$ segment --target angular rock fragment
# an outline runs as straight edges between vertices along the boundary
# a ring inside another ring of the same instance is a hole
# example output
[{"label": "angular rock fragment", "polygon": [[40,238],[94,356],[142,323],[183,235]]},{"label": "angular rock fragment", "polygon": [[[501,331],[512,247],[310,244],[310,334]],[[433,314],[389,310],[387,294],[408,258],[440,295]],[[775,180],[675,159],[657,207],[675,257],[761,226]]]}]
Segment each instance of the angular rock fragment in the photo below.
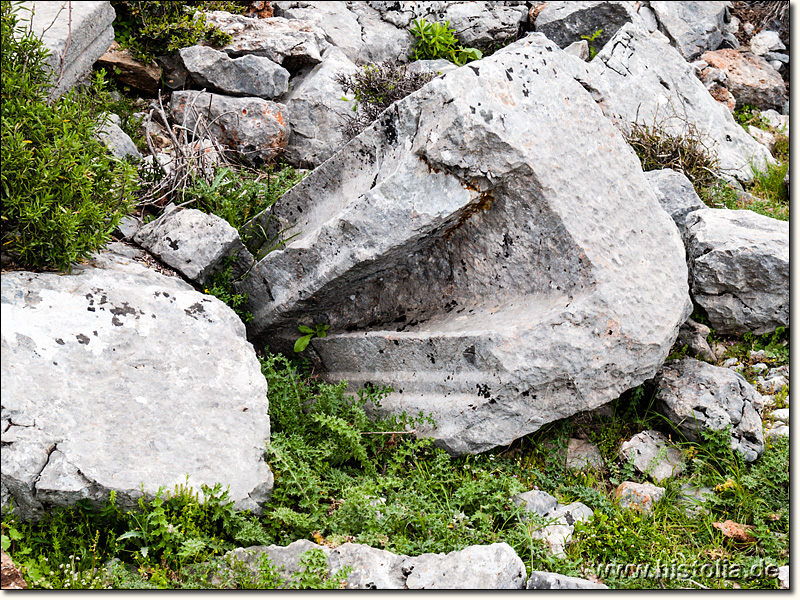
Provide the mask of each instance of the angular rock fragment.
[{"label": "angular rock fragment", "polygon": [[778,50],[783,50],[786,48],[777,32],[773,31],[761,31],[750,39],[750,51],[757,56],[764,56],[773,51]]},{"label": "angular rock fragment", "polygon": [[[354,389],[368,383],[391,385],[395,391],[382,402],[381,412],[431,413],[438,426],[421,431],[454,454],[483,451],[507,443],[552,421],[602,405],[651,376],[661,364],[689,312],[684,252],[676,227],[656,201],[636,157],[576,77],[580,63],[537,33],[489,57],[447,74],[393,105],[371,126],[289,192],[274,208],[277,227],[296,234],[285,247],[264,257],[238,289],[250,295],[250,335],[290,348],[299,321],[330,324],[329,337],[313,340],[311,355],[331,380],[348,380]],[[275,225],[263,215],[262,225],[275,233]]]},{"label": "angular rock fragment", "polygon": [[226,53],[204,46],[191,46],[180,50],[180,56],[187,70],[199,85],[209,87],[226,94],[237,96],[252,96],[268,99],[276,98],[288,90],[289,72],[271,60],[262,56],[246,55],[232,60]]},{"label": "angular rock fragment", "polygon": [[685,240],[690,277],[690,286],[694,299],[707,313],[711,326],[720,333],[740,335],[749,332],[764,334],[789,325],[789,223],[744,210],[702,209],[689,214],[686,219]]},{"label": "angular rock fragment", "polygon": [[162,73],[162,69],[156,64],[146,65],[134,59],[128,50],[120,48],[118,43],[114,42],[108,50],[95,61],[97,66],[106,69],[110,76],[119,82],[134,88],[151,96],[157,95]]},{"label": "angular rock fragment", "polygon": [[669,361],[662,368],[654,380],[657,387],[655,408],[666,417],[691,441],[698,442],[702,440],[700,433],[704,431],[722,431],[730,426],[731,448],[741,453],[745,461],[752,462],[760,456],[764,449],[764,441],[761,418],[756,408],[760,401],[759,394],[741,375],[730,369],[716,367],[694,359],[688,358],[677,361]]},{"label": "angular rock fragment", "polygon": [[574,42],[578,42],[599,32],[596,38],[590,43],[598,52],[624,24],[634,22],[643,27],[647,26],[628,2],[614,1],[584,1],[580,2],[564,1],[548,1],[536,19],[535,30],[543,34],[561,48],[565,48]]},{"label": "angular rock fragment", "polygon": [[714,99],[694,74],[694,68],[674,50],[656,41],[647,33],[627,23],[618,31],[614,38],[587,66],[591,76],[590,83],[602,92],[603,99],[600,105],[607,116],[618,120],[622,127],[631,122],[660,127],[669,134],[686,136],[692,127],[712,152],[716,152],[722,172],[743,180],[752,180],[751,163],[764,171],[767,164],[774,162],[767,149],[753,139],[735,121],[729,110]]},{"label": "angular rock fragment", "polygon": [[582,578],[566,576],[555,573],[540,571],[532,571],[525,589],[549,590],[550,589],[609,589],[605,584],[597,583]]},{"label": "angular rock fragment", "polygon": [[725,87],[729,90],[736,100],[736,108],[740,108],[748,103],[762,110],[773,109],[780,110],[787,99],[786,87],[781,76],[764,58],[730,49],[724,49],[704,53],[701,59],[714,68],[719,69],[725,73],[726,79]]},{"label": "angular rock fragment", "polygon": [[543,491],[537,490],[531,490],[531,491],[519,494],[512,498],[512,502],[519,506],[524,506],[525,510],[529,512],[535,512],[541,516],[545,516],[557,507],[558,503],[557,499],[551,495]]},{"label": "angular rock fragment", "polygon": [[[405,581],[408,589],[521,589],[525,584],[526,571],[524,564],[511,547],[504,542],[485,546],[469,546],[463,550],[444,554],[424,554],[413,559],[413,568]],[[412,566],[407,563],[406,568]]]},{"label": "angular rock fragment", "polygon": [[605,468],[605,462],[599,448],[585,440],[577,439],[574,438],[569,440],[567,451],[566,462],[567,468],[576,469],[588,469],[601,470]]},{"label": "angular rock fragment", "polygon": [[293,89],[284,99],[291,128],[291,133],[285,153],[285,157],[288,162],[306,168],[314,168],[329,158],[341,147],[345,140],[341,128],[353,114],[354,100],[344,100],[343,91],[335,79],[338,74],[351,75],[358,72],[358,68],[337,48],[333,47],[325,51],[323,62],[304,72],[300,71],[293,81]]},{"label": "angular rock fragment", "polygon": [[312,22],[318,28],[323,31],[328,41],[344,53],[351,62],[358,62],[364,58],[365,46],[362,36],[362,28],[355,14],[350,10],[345,2],[274,2],[275,16]]},{"label": "angular rock fragment", "polygon": [[162,486],[170,490],[187,482],[199,493],[201,484],[230,486],[230,497],[238,508],[260,513],[272,490],[272,476],[263,452],[269,436],[267,389],[259,364],[239,318],[218,299],[198,293],[182,280],[161,275],[136,263],[129,248],[114,243],[114,251],[96,255],[89,264],[74,265],[72,275],[21,272],[2,274],[2,473],[3,503],[12,498],[15,512],[23,519],[37,518],[56,507],[70,506],[85,498],[98,510],[115,490],[119,507],[132,510],[143,493],[152,497]]},{"label": "angular rock fragment", "polygon": [[252,55],[265,57],[291,71],[306,65],[319,64],[323,52],[329,45],[323,32],[311,22],[302,20],[290,20],[280,17],[276,17],[261,19],[251,18],[222,11],[210,11],[205,13],[209,23],[232,36],[232,41],[220,49],[232,57]]},{"label": "angular rock fragment", "polygon": [[108,149],[111,154],[119,158],[123,159],[129,156],[141,160],[142,157],[133,141],[121,128],[121,118],[115,114],[105,115],[105,120],[98,128],[96,134],[101,141]]},{"label": "angular rock fragment", "polygon": [[623,443],[620,449],[620,458],[626,462],[631,462],[639,473],[652,477],[653,480],[658,481],[680,474],[684,467],[681,453],[678,449],[670,445],[668,439],[658,431],[648,430],[635,435],[629,440]]},{"label": "angular rock fragment", "polygon": [[726,2],[718,1],[689,1],[675,2],[654,0],[650,2],[651,9],[655,12],[659,22],[661,31],[668,36],[672,44],[686,60],[691,61],[701,55],[704,51],[718,48],[723,39],[726,19]]},{"label": "angular rock fragment", "polygon": [[679,340],[684,344],[688,346],[688,350],[691,356],[710,361],[716,361],[717,357],[707,341],[707,339],[711,332],[710,328],[702,323],[698,323],[690,318],[681,326],[679,333]]},{"label": "angular rock fragment", "polygon": [[666,491],[665,488],[660,487],[647,483],[623,482],[616,490],[615,494],[619,505],[623,508],[630,508],[641,511],[646,514],[652,512],[655,504],[660,501]]},{"label": "angular rock fragment", "polygon": [[707,208],[696,192],[690,180],[683,174],[670,169],[663,169],[644,173],[660,204],[672,218],[682,235],[684,232],[686,215],[698,209]]},{"label": "angular rock fragment", "polygon": [[285,105],[253,97],[242,98],[188,90],[173,92],[171,100],[171,109],[176,122],[192,131],[196,126],[198,119],[203,118],[210,132],[221,143],[239,154],[250,163],[257,163],[275,158],[287,145],[290,133]]},{"label": "angular rock fragment", "polygon": [[206,282],[210,276],[226,268],[226,259],[231,261],[233,277],[240,277],[252,266],[254,259],[242,242],[236,229],[223,219],[215,215],[205,213],[195,209],[175,209],[164,214],[157,219],[142,227],[134,236],[134,241],[162,260],[166,264],[178,270],[190,279],[202,284]]}]

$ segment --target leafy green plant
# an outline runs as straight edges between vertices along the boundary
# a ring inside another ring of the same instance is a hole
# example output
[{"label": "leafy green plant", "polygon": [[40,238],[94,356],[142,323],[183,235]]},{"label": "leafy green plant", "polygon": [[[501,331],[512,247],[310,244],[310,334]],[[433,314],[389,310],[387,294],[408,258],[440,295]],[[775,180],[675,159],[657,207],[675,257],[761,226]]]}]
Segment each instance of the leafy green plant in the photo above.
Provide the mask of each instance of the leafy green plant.
[{"label": "leafy green plant", "polygon": [[130,210],[132,195],[137,188],[136,171],[133,166],[110,155],[96,137],[98,114],[102,109],[97,100],[106,84],[101,72],[94,80],[95,94],[83,94],[73,91],[48,105],[51,76],[44,62],[46,52],[40,42],[30,32],[19,29],[11,2],[1,4],[3,57],[2,64],[1,146],[2,160],[2,243],[5,250],[17,255],[19,261],[25,268],[70,270],[72,262],[84,259],[108,242],[120,219]]},{"label": "leafy green plant", "polygon": [[253,315],[245,309],[248,299],[248,295],[237,292],[234,284],[233,265],[235,261],[235,257],[229,257],[226,261],[227,265],[223,270],[211,275],[205,285],[204,292],[218,298],[236,312],[243,322],[247,323],[253,319]]},{"label": "leafy green plant", "polygon": [[344,122],[341,129],[346,138],[352,139],[377,119],[378,115],[395,102],[416,91],[435,77],[435,73],[413,73],[408,71],[406,65],[399,65],[386,61],[380,64],[369,64],[362,66],[361,70],[355,74],[337,73],[335,80],[346,94],[352,94],[356,103],[354,110],[355,114]]},{"label": "leafy green plant", "polygon": [[417,38],[413,53],[414,60],[433,60],[443,58],[449,60],[458,66],[462,66],[472,61],[482,59],[482,53],[479,49],[461,46],[455,37],[454,32],[450,27],[449,22],[441,23],[429,23],[423,19],[415,19],[410,31]]},{"label": "leafy green plant", "polygon": [[590,43],[598,39],[600,35],[602,35],[604,29],[599,29],[590,35],[581,35],[581,39],[587,40],[589,43],[589,50],[590,60],[596,56],[598,52],[594,46]]},{"label": "leafy green plant", "polygon": [[309,327],[301,324],[298,328],[300,332],[305,334],[296,341],[294,347],[294,352],[301,352],[306,349],[312,338],[316,336],[322,338],[326,337],[330,325],[324,324],[316,324],[314,328]]},{"label": "leafy green plant", "polygon": [[244,7],[236,2],[165,1],[135,0],[112,0],[111,4],[114,8],[117,16],[114,22],[115,38],[120,45],[130,51],[135,59],[147,64],[157,56],[169,54],[181,48],[197,44],[203,40],[217,46],[230,42],[231,37],[208,23],[202,11],[223,10],[239,13],[243,12]]},{"label": "leafy green plant", "polygon": [[748,126],[754,126],[769,132],[772,128],[767,120],[762,116],[760,111],[754,106],[750,104],[746,104],[736,109],[733,113],[734,118],[746,131]]}]

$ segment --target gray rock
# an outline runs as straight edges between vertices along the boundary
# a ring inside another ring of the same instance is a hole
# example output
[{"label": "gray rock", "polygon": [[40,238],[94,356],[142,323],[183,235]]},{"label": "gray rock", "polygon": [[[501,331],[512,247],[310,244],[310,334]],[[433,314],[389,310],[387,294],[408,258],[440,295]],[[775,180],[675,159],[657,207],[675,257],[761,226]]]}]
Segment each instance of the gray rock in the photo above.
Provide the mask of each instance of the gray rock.
[{"label": "gray rock", "polygon": [[725,72],[727,79],[726,86],[736,100],[736,109],[748,104],[755,106],[761,110],[781,108],[787,97],[786,87],[780,74],[762,57],[729,49],[703,53],[702,58],[712,66]]},{"label": "gray rock", "polygon": [[788,407],[783,409],[776,409],[772,411],[772,417],[777,420],[781,421],[786,424],[790,423],[789,422],[789,411]]},{"label": "gray rock", "polygon": [[347,6],[347,2],[272,2],[275,16],[303,20],[314,23],[319,29],[323,31],[328,41],[344,53],[351,62],[355,63],[361,61],[365,58],[365,44],[362,38],[362,29],[357,17]]},{"label": "gray rock", "polygon": [[230,496],[238,509],[260,513],[272,490],[272,475],[264,457],[264,443],[269,439],[267,388],[259,364],[240,319],[218,299],[198,293],[183,281],[158,274],[134,261],[139,254],[120,244],[112,244],[113,251],[96,255],[87,263],[74,265],[72,275],[22,272],[2,274],[2,483],[22,519],[36,519],[48,511],[86,499],[98,510],[115,490],[119,507],[132,510],[143,493],[152,497],[161,486],[169,489],[187,482],[199,493],[201,484],[230,486]]},{"label": "gray rock", "polygon": [[566,462],[567,468],[576,469],[580,469],[601,470],[605,469],[605,462],[599,448],[585,440],[575,439],[574,438],[569,440],[567,451]]},{"label": "gray rock", "polygon": [[646,514],[652,512],[654,505],[662,499],[666,489],[647,483],[624,482],[617,487],[615,494],[618,504],[623,508],[629,508],[638,510]]},{"label": "gray rock", "polygon": [[782,42],[778,33],[774,31],[761,31],[750,39],[750,51],[757,56],[764,56],[768,53],[778,50],[782,50],[786,49],[785,45]]},{"label": "gray rock", "polygon": [[707,208],[696,192],[690,180],[683,174],[670,169],[659,170],[646,172],[645,175],[661,205],[672,218],[682,235],[685,228],[685,219],[687,214],[699,209]]},{"label": "gray rock", "polygon": [[97,128],[97,138],[107,147],[111,154],[118,158],[123,159],[129,156],[141,160],[142,156],[139,152],[134,142],[120,127],[121,119],[117,114],[106,115],[106,120]]},{"label": "gray rock", "polygon": [[649,126],[658,125],[671,135],[687,135],[690,125],[709,144],[710,150],[716,152],[723,172],[743,180],[752,180],[751,163],[764,170],[767,163],[774,162],[768,150],[759,144],[736,123],[730,111],[714,99],[694,74],[694,68],[682,58],[678,52],[656,41],[648,34],[628,24],[618,31],[613,40],[587,66],[591,75],[589,83],[603,93],[602,106],[605,115],[623,124],[635,122]]},{"label": "gray rock", "polygon": [[586,61],[590,60],[590,54],[589,45],[587,40],[581,40],[571,44],[564,48],[564,52],[575,56],[581,60]]},{"label": "gray rock", "polygon": [[412,564],[405,563],[405,569],[413,568],[405,581],[408,589],[522,589],[525,584],[526,570],[524,564],[511,547],[505,543],[497,543],[486,546],[473,546],[447,554],[424,554],[414,559]]},{"label": "gray rock", "polygon": [[176,122],[193,130],[200,115],[205,119],[210,132],[222,144],[241,155],[243,159],[251,163],[257,163],[273,159],[284,150],[288,142],[290,131],[285,105],[254,97],[240,98],[210,93],[186,90],[174,92],[171,99],[171,109]]},{"label": "gray rock", "polygon": [[225,268],[226,259],[232,260],[232,273],[234,277],[240,277],[252,266],[254,259],[241,241],[238,231],[226,221],[215,215],[205,213],[195,209],[177,209],[168,212],[141,228],[134,236],[134,241],[156,256],[165,263],[181,272],[187,277],[202,284],[207,281],[209,277]]},{"label": "gray rock", "polygon": [[690,61],[700,56],[704,51],[717,49],[722,41],[724,28],[726,8],[726,2],[720,1],[688,1],[680,2],[660,1],[652,0],[649,7],[655,12],[660,24],[660,29],[670,40],[672,44],[686,60]]},{"label": "gray rock", "polygon": [[790,589],[789,577],[790,573],[790,566],[786,565],[779,568],[778,577],[781,590],[782,589]]},{"label": "gray rock", "polygon": [[577,522],[585,522],[591,520],[593,513],[592,509],[580,502],[576,501],[567,505],[559,505],[545,516],[549,520],[553,520],[557,523],[572,526]]},{"label": "gray rock", "polygon": [[707,339],[711,331],[709,327],[700,323],[695,322],[690,317],[681,327],[679,333],[679,340],[688,346],[690,355],[702,359],[714,362],[718,359],[708,343]]},{"label": "gray rock", "polygon": [[771,62],[775,61],[780,62],[785,65],[788,65],[790,58],[788,54],[781,53],[777,52],[766,52],[763,56],[766,60]]},{"label": "gray rock", "polygon": [[180,49],[179,54],[187,70],[198,84],[234,96],[253,96],[268,99],[273,99],[285,93],[288,89],[289,75],[288,71],[268,58],[254,55],[246,55],[232,60],[226,53],[206,46],[193,46]]},{"label": "gray rock", "polygon": [[511,499],[516,505],[525,507],[525,510],[544,516],[555,509],[558,504],[557,499],[546,492],[538,490],[530,490],[532,491],[518,494]]},{"label": "gray rock", "polygon": [[581,40],[583,36],[592,36],[598,29],[603,31],[589,44],[599,51],[623,25],[634,21],[645,29],[647,27],[628,2],[612,1],[583,1],[579,2],[563,1],[549,1],[539,14],[535,22],[535,31],[543,34],[562,48]]},{"label": "gray rock", "polygon": [[787,379],[781,375],[773,376],[766,379],[762,377],[758,377],[757,382],[760,389],[765,393],[774,394],[780,392],[788,383]]},{"label": "gray rock", "polygon": [[771,426],[766,427],[764,431],[764,436],[770,438],[783,437],[789,437],[790,433],[790,427],[781,423],[776,423]]},{"label": "gray rock", "polygon": [[131,215],[127,215],[121,219],[117,228],[117,231],[124,240],[128,241],[132,240],[137,231],[141,228],[143,222],[139,218]]},{"label": "gray rock", "polygon": [[689,214],[686,220],[685,239],[690,275],[690,285],[694,299],[707,313],[711,326],[721,334],[742,334],[749,331],[758,334],[773,332],[777,327],[789,327],[789,223],[770,218],[746,210],[702,209]]},{"label": "gray rock", "polygon": [[395,25],[384,20],[380,12],[374,8],[367,2],[351,2],[348,6],[357,19],[362,31],[363,46],[355,62],[378,63],[385,61],[398,62],[407,62],[412,52],[414,44],[414,38],[407,27],[399,28]]},{"label": "gray rock", "polygon": [[566,545],[571,541],[575,523],[589,521],[593,515],[593,511],[587,506],[580,502],[574,502],[566,506],[559,504],[544,516],[544,524],[537,529],[533,530],[531,534],[532,539],[542,540],[554,556],[564,556]]},{"label": "gray rock", "polygon": [[648,31],[652,33],[658,29],[658,21],[655,12],[650,8],[646,6],[641,6],[638,11],[639,16],[641,17],[644,24]]},{"label": "gray rock", "polygon": [[527,583],[526,589],[546,590],[551,589],[609,589],[606,585],[592,582],[586,579],[566,576],[555,573],[540,571],[532,571],[529,579]]},{"label": "gray rock", "polygon": [[661,481],[667,478],[679,475],[683,470],[684,465],[680,451],[669,443],[668,439],[660,432],[653,430],[648,430],[640,433],[623,443],[620,449],[620,459],[626,462],[631,461],[638,472],[651,477],[655,481]]},{"label": "gray rock", "polygon": [[686,515],[692,518],[697,518],[707,514],[709,510],[703,507],[708,497],[713,497],[714,492],[711,488],[698,486],[686,483],[682,485],[680,494],[678,497],[678,502],[683,508]]},{"label": "gray rock", "polygon": [[434,72],[443,75],[458,68],[455,64],[445,59],[438,59],[434,60],[420,60],[409,63],[407,68],[407,72],[412,73],[427,73]]},{"label": "gray rock", "polygon": [[51,99],[56,98],[71,89],[90,72],[95,61],[106,52],[114,41],[114,33],[112,25],[116,13],[109,2],[69,2],[61,0],[56,2],[30,1],[20,3],[20,8],[17,12],[18,27],[32,30],[33,35],[42,39],[44,47],[51,53],[44,61],[52,72],[52,85]]},{"label": "gray rock", "polygon": [[291,131],[285,154],[286,160],[293,164],[308,168],[316,167],[335,153],[345,141],[340,128],[352,114],[355,103],[352,99],[343,100],[344,92],[334,79],[337,74],[355,74],[359,69],[337,48],[331,48],[325,51],[323,62],[306,72],[298,73],[293,82],[294,88],[285,99]]},{"label": "gray rock", "polygon": [[761,418],[755,406],[760,403],[759,394],[743,377],[734,371],[688,358],[678,361],[668,361],[654,378],[657,387],[655,409],[669,419],[689,441],[701,442],[700,431],[720,431],[731,427],[731,448],[741,453],[745,461],[752,462],[762,454],[764,446]]},{"label": "gray rock", "polygon": [[[603,116],[591,96],[571,74],[583,63],[564,54],[540,35],[533,34],[487,58],[446,74],[390,107],[381,118],[287,193],[274,209],[277,226],[263,219],[262,226],[298,233],[285,247],[266,256],[238,289],[250,296],[250,335],[289,347],[294,342],[298,318],[331,325],[328,338],[312,340],[311,355],[330,380],[347,379],[354,390],[367,382],[390,384],[396,391],[382,401],[382,413],[432,413],[438,427],[422,431],[454,454],[479,451],[506,444],[548,422],[604,404],[656,372],[689,313],[684,252],[675,226],[656,201],[636,159],[618,131]],[[590,177],[584,167],[588,155],[594,163]],[[509,105],[510,98],[526,98],[525,102]]]},{"label": "gray rock", "polygon": [[231,35],[233,40],[220,49],[233,57],[252,55],[265,57],[291,71],[306,65],[312,65],[321,62],[323,52],[329,45],[325,38],[325,33],[312,22],[295,19],[291,20],[280,17],[264,18],[252,18],[221,11],[210,11],[205,13],[208,22],[216,26],[222,31]]},{"label": "gray rock", "polygon": [[261,555],[266,554],[277,567],[280,575],[287,581],[301,569],[302,553],[319,548],[326,556],[329,573],[333,574],[346,566],[353,567],[345,583],[347,589],[520,589],[524,587],[526,571],[522,561],[508,544],[503,543],[481,546],[472,546],[447,554],[425,554],[415,557],[400,555],[358,544],[347,543],[335,548],[315,544],[306,540],[299,540],[285,547],[275,546],[259,546],[231,551],[226,557],[227,569],[237,562],[245,566],[255,575],[256,566]]},{"label": "gray rock", "polygon": [[474,2],[447,2],[441,19],[437,19],[438,15],[429,14],[427,20],[432,21],[437,20],[450,22],[450,26],[455,30],[457,39],[465,46],[484,48],[493,44],[502,44],[512,39],[519,34],[522,23],[527,19],[528,9],[524,3],[476,1]]}]

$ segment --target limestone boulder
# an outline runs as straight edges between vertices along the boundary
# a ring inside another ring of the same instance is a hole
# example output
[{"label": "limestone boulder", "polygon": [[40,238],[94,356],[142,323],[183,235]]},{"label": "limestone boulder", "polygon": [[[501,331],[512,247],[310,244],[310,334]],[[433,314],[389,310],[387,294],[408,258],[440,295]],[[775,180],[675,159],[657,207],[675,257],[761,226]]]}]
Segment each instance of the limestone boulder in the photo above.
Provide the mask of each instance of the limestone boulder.
[{"label": "limestone boulder", "polygon": [[104,252],[87,263],[74,266],[72,274],[13,272],[2,275],[2,505],[13,499],[14,510],[22,519],[35,519],[54,508],[70,506],[85,499],[99,510],[114,490],[119,507],[132,510],[143,493],[151,498],[162,486],[172,491],[175,485],[187,483],[199,492],[202,484],[223,484],[238,509],[248,509],[260,514],[271,493],[273,477],[265,460],[265,444],[270,434],[266,385],[257,358],[238,316],[218,299],[199,293],[178,278],[167,277],[142,266],[128,247],[113,243],[114,251]]},{"label": "limestone boulder", "polygon": [[680,450],[670,444],[666,436],[656,430],[646,430],[634,436],[629,440],[624,442],[620,449],[620,459],[625,462],[631,462],[638,473],[652,477],[653,480],[658,481],[680,474],[684,466]]},{"label": "limestone boulder", "polygon": [[274,6],[275,16],[312,22],[323,31],[327,40],[345,54],[350,61],[356,62],[364,58],[365,46],[362,36],[362,28],[356,15],[348,7],[346,2],[335,2],[281,1],[272,3]]},{"label": "limestone boulder", "polygon": [[624,482],[616,488],[615,494],[617,501],[622,508],[628,508],[640,511],[645,514],[651,513],[655,504],[659,502],[663,497],[665,493],[665,488],[660,487],[647,483]]},{"label": "limestone boulder", "polygon": [[535,30],[543,34],[562,48],[579,41],[600,32],[590,43],[598,52],[624,24],[635,22],[643,27],[647,26],[629,2],[615,1],[548,1],[535,20]]},{"label": "limestone boulder", "polygon": [[748,104],[763,110],[774,109],[779,111],[788,98],[785,84],[780,74],[762,57],[729,49],[723,49],[704,53],[701,58],[712,67],[724,72],[727,80],[725,85],[736,100],[736,109]]},{"label": "limestone boulder", "polygon": [[237,230],[226,221],[215,215],[205,213],[195,209],[176,209],[165,213],[155,220],[139,229],[134,236],[134,241],[168,265],[176,269],[188,278],[202,284],[206,282],[212,275],[226,268],[228,261],[231,265],[233,277],[240,277],[250,268],[254,260],[242,242]]},{"label": "limestone boulder", "polygon": [[387,109],[378,120],[286,194],[274,208],[273,219],[256,218],[269,231],[298,235],[259,262],[239,288],[250,296],[250,335],[290,349],[299,321],[330,324],[329,336],[312,341],[310,356],[330,380],[348,380],[352,388],[381,383],[395,389],[380,406],[381,413],[431,414],[438,426],[420,431],[454,454],[477,452],[508,443],[550,422],[603,404],[653,375],[664,360],[690,310],[684,252],[676,226],[658,204],[635,155],[578,80],[581,61],[564,53],[538,33],[491,56],[444,75]]},{"label": "limestone boulder", "polygon": [[547,590],[554,589],[560,590],[567,589],[573,590],[580,589],[609,589],[605,584],[597,583],[582,578],[566,576],[554,573],[539,571],[532,571],[525,589]]},{"label": "limestone boulder", "polygon": [[658,126],[671,135],[688,135],[691,126],[717,155],[722,172],[745,181],[752,179],[751,162],[763,170],[768,163],[774,162],[768,150],[756,141],[736,123],[731,113],[726,107],[715,100],[695,75],[694,68],[675,50],[655,39],[646,32],[627,23],[616,34],[614,38],[587,66],[591,76],[591,84],[602,93],[601,107],[607,116],[618,121],[622,127],[633,122],[649,126]]},{"label": "limestone boulder", "polygon": [[232,36],[232,41],[219,49],[233,57],[252,55],[265,57],[291,71],[306,65],[319,63],[322,59],[322,54],[329,44],[326,40],[324,32],[311,22],[297,19],[291,20],[280,17],[274,17],[261,19],[232,14],[225,11],[210,11],[205,13],[209,23]]},{"label": "limestone boulder", "polygon": [[107,51],[114,41],[114,32],[112,24],[116,14],[109,1],[86,2],[71,2],[64,0],[57,1],[35,1],[19,2],[20,8],[16,13],[19,29],[29,29],[34,35],[42,40],[44,46],[50,53],[45,62],[51,71],[52,90],[50,97],[54,99],[71,89],[91,72],[93,64]]},{"label": "limestone boulder", "polygon": [[285,105],[253,97],[242,98],[204,92],[187,90],[173,92],[171,99],[171,111],[176,122],[190,130],[194,130],[199,118],[204,119],[210,133],[223,145],[237,153],[249,163],[257,164],[275,158],[286,148],[291,130],[289,124]]},{"label": "limestone boulder", "polygon": [[110,153],[118,158],[123,159],[130,157],[141,160],[142,157],[133,141],[121,128],[121,118],[115,114],[107,114],[98,128],[96,134],[98,138],[108,149]]},{"label": "limestone boulder", "polygon": [[690,288],[695,301],[707,312],[711,326],[720,333],[740,335],[749,332],[764,334],[789,325],[789,223],[744,210],[702,209],[689,214],[686,220],[685,240],[690,277]]},{"label": "limestone boulder", "polygon": [[655,0],[650,2],[650,7],[655,13],[660,25],[659,29],[670,39],[671,43],[687,61],[696,60],[705,50],[716,50],[722,42],[725,31],[725,23],[730,20],[725,1],[690,1],[674,2]]},{"label": "limestone boulder", "polygon": [[298,73],[293,82],[293,88],[284,100],[287,110],[291,133],[285,153],[285,157],[288,162],[306,168],[314,168],[332,156],[343,144],[345,140],[341,128],[352,115],[355,102],[352,98],[347,99],[335,78],[338,74],[351,75],[357,73],[358,69],[339,48],[332,47],[325,51],[322,63]]},{"label": "limestone boulder", "polygon": [[273,99],[285,93],[288,89],[289,75],[288,71],[268,58],[260,56],[248,55],[233,59],[224,52],[205,46],[192,46],[180,49],[179,54],[187,70],[198,84],[229,95],[238,96],[252,96],[268,99]]},{"label": "limestone boulder", "polygon": [[758,392],[738,373],[730,369],[713,366],[694,359],[688,358],[678,361],[670,361],[662,367],[655,379],[657,389],[655,408],[670,420],[689,440],[697,442],[702,440],[700,432],[712,430],[719,431],[731,427],[731,447],[742,454],[745,461],[752,462],[760,456],[764,449],[764,441],[761,418],[757,409],[761,402]]}]

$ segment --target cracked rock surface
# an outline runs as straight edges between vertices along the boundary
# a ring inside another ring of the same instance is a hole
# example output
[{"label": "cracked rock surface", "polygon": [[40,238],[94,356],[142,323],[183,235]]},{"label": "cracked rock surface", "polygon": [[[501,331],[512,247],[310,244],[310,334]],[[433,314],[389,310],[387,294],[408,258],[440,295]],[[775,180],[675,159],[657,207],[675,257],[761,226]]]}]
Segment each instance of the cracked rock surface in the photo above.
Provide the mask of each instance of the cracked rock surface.
[{"label": "cracked rock surface", "polygon": [[250,295],[250,335],[290,349],[299,324],[329,323],[329,336],[312,340],[309,354],[331,381],[348,380],[355,390],[366,383],[390,385],[395,391],[382,402],[382,412],[431,413],[438,427],[422,431],[451,453],[479,452],[508,443],[551,422],[601,405],[656,374],[691,309],[683,245],[675,225],[659,205],[635,155],[581,82],[586,67],[540,34],[532,34],[492,56],[446,74],[386,110],[376,122],[282,197],[272,213],[258,218],[269,234],[285,228],[296,237],[258,263],[238,290]]},{"label": "cracked rock surface", "polygon": [[89,264],[76,265],[71,275],[22,272],[2,273],[2,504],[11,500],[22,519],[39,518],[45,511],[87,499],[98,508],[115,489],[119,506],[131,509],[142,492],[152,496],[162,485],[170,489],[187,481],[198,492],[201,484],[230,486],[230,495],[238,508],[260,512],[272,489],[272,475],[264,458],[264,444],[269,436],[267,389],[257,359],[239,318],[218,299],[200,294],[179,279],[163,276],[135,262],[130,248],[114,243],[115,250],[94,256]]},{"label": "cracked rock surface", "polygon": [[741,453],[745,461],[752,462],[764,452],[764,441],[762,421],[757,407],[763,405],[760,395],[739,373],[727,368],[715,366],[690,358],[677,361],[669,361],[661,369],[654,380],[657,387],[655,408],[665,416],[691,441],[701,442],[700,432],[704,430],[722,430],[731,426],[731,447]]}]

